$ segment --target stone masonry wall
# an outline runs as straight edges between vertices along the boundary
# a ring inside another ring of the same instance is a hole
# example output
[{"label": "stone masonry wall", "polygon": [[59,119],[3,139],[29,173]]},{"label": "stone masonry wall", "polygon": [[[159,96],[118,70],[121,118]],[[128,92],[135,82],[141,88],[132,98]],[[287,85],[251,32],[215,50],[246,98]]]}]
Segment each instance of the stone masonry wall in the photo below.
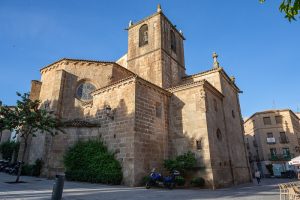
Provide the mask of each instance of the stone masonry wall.
[{"label": "stone masonry wall", "polygon": [[157,87],[143,81],[139,80],[136,87],[136,100],[135,107],[136,105],[135,116],[135,132],[134,148],[135,168],[134,167],[135,175],[135,183],[137,184],[141,183],[143,177],[149,174],[149,173],[154,167],[159,171],[163,171],[163,161],[168,158],[168,107],[169,99],[168,94]]},{"label": "stone masonry wall", "polygon": [[[178,85],[184,75],[185,77],[183,38],[180,34],[170,22],[163,14],[158,13],[129,28],[128,33],[128,41],[127,68],[145,79],[163,88],[167,88]],[[139,44],[139,28],[144,25],[148,25],[148,44],[140,47]],[[174,32],[176,43],[176,51],[171,50],[171,38],[170,34],[172,30]]]},{"label": "stone masonry wall", "polygon": [[[160,14],[150,18],[146,20],[141,23],[129,28],[128,33],[128,42],[127,65],[128,69],[132,71],[137,74],[144,79],[149,81],[159,86],[162,86],[162,76],[161,57],[161,53],[160,49],[161,47],[161,33]],[[140,27],[145,24],[148,25],[148,44],[147,44],[139,48],[139,31]]]},{"label": "stone masonry wall", "polygon": [[[173,94],[171,98],[170,107],[170,134],[169,138],[170,144],[170,153],[171,157],[173,157],[184,154],[188,151],[191,151],[195,153],[197,160],[197,164],[198,170],[194,171],[191,177],[195,176],[195,174],[202,177],[206,180],[206,184],[212,186],[213,182],[213,175],[211,163],[210,147],[209,140],[207,122],[207,114],[206,116],[207,108],[206,106],[207,102],[207,98],[205,90],[202,82],[201,84],[182,87],[177,88],[170,90]],[[200,146],[197,149],[197,140]]]},{"label": "stone masonry wall", "polygon": [[[70,60],[64,60],[42,70],[42,79],[41,77],[42,84],[39,98],[41,101],[44,108],[55,111],[63,120],[81,119],[85,118],[84,108],[83,105],[85,104],[76,98],[76,90],[79,84],[84,81],[92,82],[97,88],[102,87],[115,82],[132,74],[132,73],[122,68],[116,64],[110,63],[103,63],[86,61]],[[61,155],[65,150],[64,146],[58,148],[57,144],[63,144],[59,141],[67,141],[66,136],[58,136],[54,138],[48,135],[44,135],[38,134],[38,137],[32,139],[29,151],[29,163],[33,163],[38,158],[42,158],[46,160],[43,172],[44,176],[50,176],[56,169],[61,168],[61,160],[57,161],[57,163],[51,161],[57,155]],[[95,135],[95,129],[91,134],[91,135]],[[57,150],[52,151],[53,148]],[[87,131],[87,136],[89,135]]]},{"label": "stone masonry wall", "polygon": [[193,82],[201,80],[206,80],[220,92],[225,96],[223,103],[226,127],[226,131],[228,136],[229,143],[235,145],[229,145],[230,152],[231,162],[233,169],[234,179],[234,183],[237,184],[251,181],[250,174],[250,168],[249,163],[247,157],[247,151],[245,145],[243,134],[244,133],[240,107],[238,93],[237,89],[233,85],[233,84],[225,74],[221,68],[208,71],[201,74],[192,76],[184,79],[184,82]]},{"label": "stone masonry wall", "polygon": [[213,188],[227,187],[233,184],[233,173],[231,163],[231,159],[229,153],[229,149],[230,143],[226,129],[226,123],[225,125],[224,115],[223,98],[217,91],[206,89],[207,107],[207,121],[209,142],[211,163],[213,175]]},{"label": "stone masonry wall", "polygon": [[[182,35],[181,35],[163,14],[161,17],[161,25],[162,53],[162,72],[163,82],[162,86],[163,88],[167,88],[176,86],[180,83],[182,78],[186,75],[185,72],[184,49],[183,43],[183,39]],[[171,31],[174,33],[176,46],[176,51],[172,50],[171,47]]]},{"label": "stone masonry wall", "polygon": [[237,90],[232,86],[232,83],[221,70],[220,74],[220,78],[221,82],[222,92],[225,97],[223,102],[226,127],[226,129],[230,146],[230,152],[231,162],[233,169],[234,179],[234,183],[238,184],[252,181],[249,162],[248,158],[248,154],[246,148],[244,138],[244,132],[240,106],[238,94]]},{"label": "stone masonry wall", "polygon": [[[94,97],[92,106],[88,106],[84,108],[84,117],[80,120],[86,120],[91,122],[100,124],[102,126],[98,128],[87,128],[81,127],[67,128],[66,130],[67,134],[62,134],[49,138],[49,144],[47,150],[47,170],[47,176],[52,177],[55,173],[64,171],[63,160],[63,156],[68,147],[72,146],[78,140],[101,139],[111,152],[115,153],[116,157],[121,163],[123,170],[124,184],[129,185],[133,185],[134,169],[133,153],[134,153],[133,147],[134,131],[134,102],[135,86],[133,82],[122,85],[120,85],[116,88],[104,90],[96,94]],[[114,113],[114,119],[106,115],[105,108],[108,104],[111,107]]]}]

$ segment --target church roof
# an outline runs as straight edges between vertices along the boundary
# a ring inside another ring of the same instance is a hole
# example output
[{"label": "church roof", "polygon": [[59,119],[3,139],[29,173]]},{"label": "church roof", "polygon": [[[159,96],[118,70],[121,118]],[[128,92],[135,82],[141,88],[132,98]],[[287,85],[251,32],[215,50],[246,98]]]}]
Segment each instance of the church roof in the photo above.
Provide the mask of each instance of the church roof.
[{"label": "church roof", "polygon": [[40,72],[44,71],[43,70],[48,68],[60,62],[65,61],[82,62],[99,63],[113,64],[120,68],[121,69],[128,72],[129,73],[133,75],[134,75],[136,74],[131,71],[125,68],[117,63],[113,61],[103,61],[95,60],[79,59],[63,58],[50,64],[40,69]]},{"label": "church roof", "polygon": [[103,61],[95,60],[79,59],[63,58],[61,59],[60,59],[40,69],[40,71],[41,71],[49,67],[62,61],[76,61],[81,62],[79,61],[86,62],[101,63],[116,64],[118,64],[112,61]]},{"label": "church roof", "polygon": [[202,85],[209,89],[217,95],[222,98],[225,96],[219,91],[205,79],[202,80],[194,82],[191,82],[183,84],[170,88],[167,89],[167,91],[174,92],[186,89],[189,89],[193,87],[198,87],[196,86]]},{"label": "church roof", "polygon": [[211,69],[201,72],[191,75],[190,75],[183,77],[183,81],[185,79],[190,79],[196,77],[202,76],[209,73],[218,72],[218,71],[222,73],[226,79],[230,84],[231,86],[232,84],[233,88],[235,88],[237,92],[242,93],[242,92],[238,87],[231,79],[222,67],[218,67],[220,68],[215,68]]},{"label": "church roof", "polygon": [[96,95],[110,88],[118,86],[119,84],[123,84],[125,82],[129,81],[136,80],[143,83],[143,84],[147,84],[150,87],[166,95],[170,96],[173,95],[169,91],[162,88],[144,79],[135,74],[135,75],[130,76],[113,83],[110,84],[101,88],[97,89],[90,94],[95,95]]}]

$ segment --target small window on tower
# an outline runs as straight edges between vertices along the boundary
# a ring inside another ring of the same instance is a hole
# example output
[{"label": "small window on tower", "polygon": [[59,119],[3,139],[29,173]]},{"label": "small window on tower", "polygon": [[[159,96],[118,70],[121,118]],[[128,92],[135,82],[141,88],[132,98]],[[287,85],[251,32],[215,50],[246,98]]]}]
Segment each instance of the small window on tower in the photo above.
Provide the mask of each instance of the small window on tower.
[{"label": "small window on tower", "polygon": [[139,32],[139,47],[141,47],[148,44],[148,26],[149,25],[145,24],[141,26]]},{"label": "small window on tower", "polygon": [[196,146],[197,150],[202,150],[202,139],[198,139],[200,140],[196,140]]},{"label": "small window on tower", "polygon": [[176,39],[174,31],[171,30],[170,34],[171,36],[171,48],[176,54]]},{"label": "small window on tower", "polygon": [[232,117],[235,118],[235,113],[233,109],[232,112]]},{"label": "small window on tower", "polygon": [[219,140],[222,140],[222,135],[220,129],[217,129],[216,135]]},{"label": "small window on tower", "polygon": [[217,113],[218,110],[218,107],[217,100],[215,99],[213,99],[214,109]]},{"label": "small window on tower", "polygon": [[156,102],[156,117],[160,118],[162,114],[162,104],[158,102]]}]

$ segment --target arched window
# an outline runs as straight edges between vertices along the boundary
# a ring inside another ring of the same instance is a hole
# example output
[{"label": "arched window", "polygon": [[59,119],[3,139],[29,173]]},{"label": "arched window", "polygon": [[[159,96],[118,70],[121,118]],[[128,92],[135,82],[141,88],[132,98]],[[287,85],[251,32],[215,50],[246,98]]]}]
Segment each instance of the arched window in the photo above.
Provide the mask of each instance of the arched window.
[{"label": "arched window", "polygon": [[221,140],[222,140],[222,135],[220,129],[218,127],[216,134],[218,139]]},{"label": "arched window", "polygon": [[147,44],[148,44],[148,26],[149,25],[145,24],[141,26],[139,32],[139,47],[141,47]]},{"label": "arched window", "polygon": [[171,30],[170,32],[171,40],[171,48],[176,54],[176,40],[174,31]]}]

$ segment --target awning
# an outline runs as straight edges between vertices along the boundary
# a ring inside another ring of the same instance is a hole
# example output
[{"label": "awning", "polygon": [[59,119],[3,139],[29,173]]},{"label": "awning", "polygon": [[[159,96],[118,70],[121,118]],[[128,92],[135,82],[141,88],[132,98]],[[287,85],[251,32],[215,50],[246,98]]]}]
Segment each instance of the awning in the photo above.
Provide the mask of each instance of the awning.
[{"label": "awning", "polygon": [[289,165],[300,165],[300,156],[293,158],[290,162],[289,160]]}]

